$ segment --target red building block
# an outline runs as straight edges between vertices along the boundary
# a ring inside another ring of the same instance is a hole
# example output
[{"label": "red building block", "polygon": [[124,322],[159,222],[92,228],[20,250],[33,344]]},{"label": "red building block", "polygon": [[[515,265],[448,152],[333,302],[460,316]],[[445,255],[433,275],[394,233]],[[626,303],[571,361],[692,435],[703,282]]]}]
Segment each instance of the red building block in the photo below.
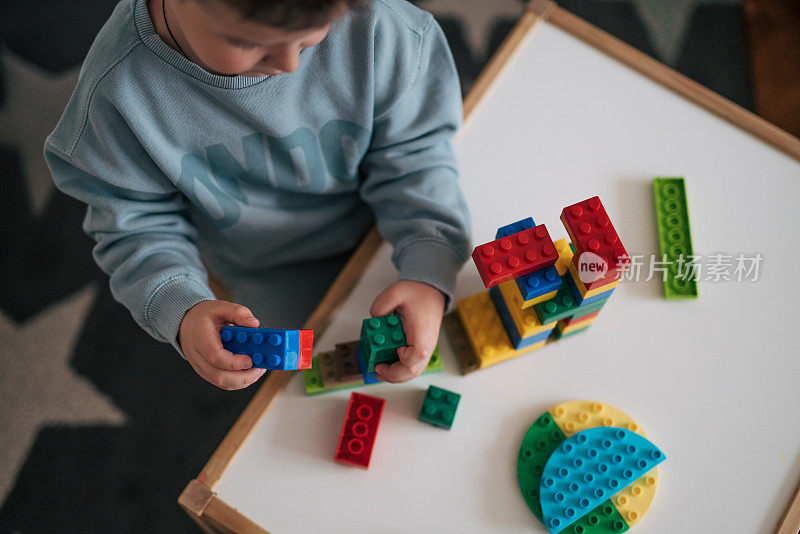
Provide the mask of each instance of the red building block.
[{"label": "red building block", "polygon": [[585,288],[589,290],[606,285],[621,278],[629,263],[628,255],[599,198],[596,196],[564,208],[561,215],[561,219],[575,247],[576,252],[573,257],[573,262],[576,266],[580,265],[580,255],[586,252],[592,252],[605,260],[608,266],[607,272],[599,279],[588,283],[584,282]]},{"label": "red building block", "polygon": [[515,233],[508,236],[477,247],[473,251],[472,256],[485,287],[488,288],[549,266],[554,265],[558,257],[556,250],[547,230],[543,224],[538,226]]},{"label": "red building block", "polygon": [[313,330],[300,330],[299,339],[299,362],[298,369],[312,369],[313,338]]},{"label": "red building block", "polygon": [[563,320],[563,325],[568,326],[573,323],[576,323],[596,317],[601,311],[597,311],[592,313],[591,313],[580,316],[574,316]]},{"label": "red building block", "polygon": [[372,450],[385,403],[384,399],[353,392],[351,395],[335,454],[335,461],[356,465],[368,469]]}]

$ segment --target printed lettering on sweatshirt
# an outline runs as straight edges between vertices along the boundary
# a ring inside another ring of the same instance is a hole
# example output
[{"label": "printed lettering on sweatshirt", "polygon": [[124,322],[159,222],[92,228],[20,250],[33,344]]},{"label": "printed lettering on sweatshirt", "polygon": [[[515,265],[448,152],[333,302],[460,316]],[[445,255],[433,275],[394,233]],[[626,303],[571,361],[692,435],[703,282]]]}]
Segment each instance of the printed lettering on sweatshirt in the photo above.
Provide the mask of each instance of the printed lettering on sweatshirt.
[{"label": "printed lettering on sweatshirt", "polygon": [[368,147],[370,135],[368,130],[350,121],[335,119],[324,124],[317,137],[307,126],[298,128],[288,136],[278,137],[256,133],[241,138],[244,160],[241,164],[222,143],[206,146],[204,153],[190,152],[182,156],[180,175],[177,185],[219,230],[237,224],[241,216],[241,205],[249,202],[240,185],[244,183],[269,184],[275,188],[293,191],[321,191],[332,178],[346,184],[357,180],[358,166]]}]

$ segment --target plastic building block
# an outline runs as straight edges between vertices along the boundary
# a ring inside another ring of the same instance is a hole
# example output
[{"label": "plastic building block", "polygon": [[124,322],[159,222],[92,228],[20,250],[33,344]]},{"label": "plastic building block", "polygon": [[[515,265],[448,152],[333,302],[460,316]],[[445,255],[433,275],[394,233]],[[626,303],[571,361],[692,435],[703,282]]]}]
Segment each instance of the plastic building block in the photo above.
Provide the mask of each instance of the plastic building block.
[{"label": "plastic building block", "polygon": [[419,419],[432,425],[447,429],[451,428],[460,399],[461,395],[432,385],[430,385],[428,389],[419,415]]},{"label": "plastic building block", "polygon": [[360,371],[362,375],[365,385],[378,383],[381,381],[377,378],[377,374],[373,371],[367,371],[366,363],[361,350],[360,345],[357,351],[357,355],[359,366]]},{"label": "plastic building block", "polygon": [[539,302],[552,298],[560,287],[561,283],[561,279],[555,266],[550,266],[545,269],[533,272],[529,274],[514,280],[516,287],[521,299],[523,308],[529,307]]},{"label": "plastic building block", "polygon": [[608,300],[607,297],[585,305],[579,305],[572,294],[570,275],[568,274],[562,277],[563,281],[561,288],[553,299],[537,304],[533,307],[539,319],[543,323],[547,323],[563,319],[577,314],[582,315],[600,310]]},{"label": "plastic building block", "polygon": [[557,446],[567,438],[558,427],[549,413],[543,413],[530,427],[523,438],[518,455],[517,466],[518,479],[524,500],[536,517],[542,520],[542,513],[539,498],[539,492],[541,476],[548,458]]},{"label": "plastic building block", "polygon": [[313,330],[299,330],[299,360],[298,369],[310,369],[312,365],[313,351]]},{"label": "plastic building block", "polygon": [[365,382],[360,369],[357,353],[358,345],[358,341],[348,343],[337,344],[334,351],[320,355],[319,359],[320,363],[320,369],[324,388],[331,388],[340,385],[348,385],[352,386],[361,385]]},{"label": "plastic building block", "polygon": [[445,333],[449,342],[453,353],[460,367],[462,374],[467,374],[475,371],[480,368],[478,358],[469,340],[464,326],[456,310],[444,315],[442,322],[442,329]]},{"label": "plastic building block", "polygon": [[689,263],[693,258],[693,253],[684,178],[654,178],[654,194],[660,251],[663,258],[670,262],[664,283],[664,293],[666,299],[686,299],[697,298],[698,294],[696,280],[697,271],[689,268]]},{"label": "plastic building block", "polygon": [[367,372],[373,372],[377,363],[391,363],[398,361],[397,348],[405,346],[407,342],[400,317],[396,315],[367,318],[362,323],[360,346],[361,353],[364,358]]},{"label": "plastic building block", "polygon": [[584,300],[613,290],[619,285],[620,281],[618,280],[602,286],[597,287],[591,290],[588,290],[581,280],[578,274],[576,265],[572,262],[569,262],[568,269],[573,283],[577,288],[579,293]]},{"label": "plastic building block", "polygon": [[521,308],[519,299],[512,282],[507,282],[489,290],[491,295],[499,293],[520,335],[520,337],[525,338],[536,335],[544,331],[548,331],[555,327],[554,321],[543,324],[533,308]]},{"label": "plastic building block", "polygon": [[484,368],[521,355],[543,346],[538,344],[515,351],[488,292],[483,291],[467,298],[457,301],[456,306],[457,313],[475,356],[479,368]]},{"label": "plastic building block", "polygon": [[561,219],[575,247],[576,251],[573,261],[577,265],[581,254],[589,252],[597,255],[606,262],[607,270],[603,276],[584,285],[589,289],[602,286],[619,279],[629,264],[629,257],[599,198],[596,196],[564,208],[562,212]]},{"label": "plastic building block", "polygon": [[665,459],[664,454],[647,439],[626,429],[610,427],[598,427],[585,430],[570,437],[559,445],[549,458],[542,474],[540,489],[540,501],[545,526],[553,533],[558,532],[649,471]]},{"label": "plastic building block", "polygon": [[368,469],[372,451],[385,403],[384,399],[374,397],[353,392],[350,397],[341,432],[334,456],[336,461],[353,464]]},{"label": "plastic building block", "polygon": [[574,253],[574,248],[572,244],[565,239],[560,239],[560,240],[553,242],[559,257],[556,262],[555,267],[559,275],[562,276],[567,272],[568,265],[572,260]]},{"label": "plastic building block", "polygon": [[305,390],[308,395],[319,393],[326,391],[322,379],[321,370],[319,365],[314,365],[319,359],[319,357],[312,359],[312,368],[303,370],[303,377]]},{"label": "plastic building block", "polygon": [[612,503],[624,520],[629,526],[633,526],[644,514],[650,506],[654,497],[657,484],[657,470],[654,469],[644,475],[611,498]]},{"label": "plastic building block", "polygon": [[472,256],[485,287],[489,288],[500,283],[519,277],[555,264],[558,257],[553,243],[544,225],[539,225],[477,247],[473,251]]},{"label": "plastic building block", "polygon": [[285,330],[265,328],[255,328],[232,326],[223,326],[220,335],[224,348],[236,354],[243,354],[251,357],[254,367],[276,370],[297,370],[299,365],[300,339],[300,330]]},{"label": "plastic building block", "polygon": [[576,521],[569,527],[561,531],[562,533],[587,534],[612,534],[626,532],[630,528],[616,508],[608,500],[603,503]]},{"label": "plastic building block", "polygon": [[[331,387],[324,387],[320,371],[321,367],[321,358],[326,354],[322,354],[312,360],[312,368],[303,370],[304,385],[306,394],[311,395],[326,393],[363,386],[365,385],[363,377],[359,371],[358,378],[350,382],[336,384]],[[443,365],[441,357],[437,347],[434,351],[426,368],[422,374],[429,374],[443,371]]]},{"label": "plastic building block", "polygon": [[566,326],[580,322],[597,317],[599,314],[599,310],[594,312],[582,315],[577,315],[564,319],[558,322]]},{"label": "plastic building block", "polygon": [[570,274],[572,294],[579,306],[587,305],[611,296],[614,290],[619,283],[618,281],[609,285],[615,286],[607,290],[587,297],[582,296],[580,290],[575,282],[574,276],[570,270]]},{"label": "plastic building block", "polygon": [[576,334],[581,333],[588,330],[589,326],[584,326],[584,327],[573,330],[567,333],[563,333],[559,328],[555,328],[552,332],[551,339],[559,340],[566,337],[572,336]]},{"label": "plastic building block", "polygon": [[564,325],[562,321],[557,322],[557,329],[562,336],[570,334],[575,332],[589,327],[595,320],[594,317],[586,320],[578,322],[568,325]]},{"label": "plastic building block", "polygon": [[533,219],[529,217],[499,228],[496,233],[495,239],[500,239],[527,229],[533,228],[536,226]]},{"label": "plastic building block", "polygon": [[[527,335],[523,338],[519,328],[511,314],[508,306],[501,291],[497,285],[489,289],[490,296],[493,302],[511,342],[513,347],[518,350],[547,339],[551,331],[555,324],[541,325],[533,310],[516,310],[519,312],[525,312],[525,319],[519,319],[522,326]],[[500,286],[507,284],[513,284],[513,282],[506,282]],[[529,323],[523,322],[529,318]]]},{"label": "plastic building block", "polygon": [[571,401],[554,406],[549,411],[556,423],[565,435],[569,437],[580,431],[599,426],[603,426],[624,428],[638,433],[644,437],[647,437],[636,422],[629,415],[610,405],[593,401]]}]

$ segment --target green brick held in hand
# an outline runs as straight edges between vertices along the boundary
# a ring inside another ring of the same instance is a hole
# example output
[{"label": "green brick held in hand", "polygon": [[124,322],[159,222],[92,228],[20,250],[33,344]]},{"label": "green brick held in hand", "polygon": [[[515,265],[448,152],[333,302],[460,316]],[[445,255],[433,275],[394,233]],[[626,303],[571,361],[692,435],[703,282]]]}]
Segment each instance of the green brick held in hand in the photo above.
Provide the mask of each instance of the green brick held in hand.
[{"label": "green brick held in hand", "polygon": [[419,420],[423,421],[435,426],[450,429],[452,425],[460,399],[460,394],[454,393],[438,387],[431,385],[426,394],[419,417]]},{"label": "green brick held in hand", "polygon": [[398,361],[397,348],[406,346],[407,342],[400,317],[396,315],[387,315],[389,316],[376,317],[365,319],[362,324],[360,343],[360,348],[362,356],[366,362],[367,372],[374,372],[375,365],[381,363],[391,363]]},{"label": "green brick held in hand", "polygon": [[689,265],[693,257],[693,253],[684,180],[683,178],[654,178],[654,193],[659,242],[661,257],[669,262],[664,285],[665,299],[688,299],[697,297],[696,271]]}]

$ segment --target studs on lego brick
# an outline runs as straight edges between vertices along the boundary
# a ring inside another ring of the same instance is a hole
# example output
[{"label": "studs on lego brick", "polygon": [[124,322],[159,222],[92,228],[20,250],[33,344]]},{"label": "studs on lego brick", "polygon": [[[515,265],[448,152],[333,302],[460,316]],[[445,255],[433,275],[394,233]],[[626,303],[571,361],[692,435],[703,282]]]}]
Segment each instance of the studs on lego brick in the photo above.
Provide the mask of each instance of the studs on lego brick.
[{"label": "studs on lego brick", "polygon": [[419,416],[420,420],[439,427],[450,429],[452,425],[460,399],[460,395],[435,386],[431,385],[426,394]]}]

